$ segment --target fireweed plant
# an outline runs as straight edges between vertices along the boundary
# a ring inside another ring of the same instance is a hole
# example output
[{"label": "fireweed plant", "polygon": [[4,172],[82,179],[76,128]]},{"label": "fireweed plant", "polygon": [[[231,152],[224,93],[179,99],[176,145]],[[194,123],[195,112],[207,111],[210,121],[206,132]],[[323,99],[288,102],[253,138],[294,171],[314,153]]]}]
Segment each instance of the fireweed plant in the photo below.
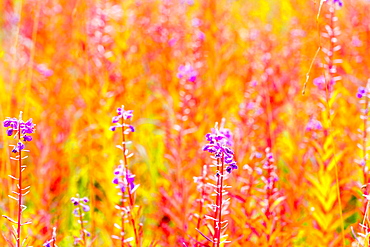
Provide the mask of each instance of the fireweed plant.
[{"label": "fireweed plant", "polygon": [[209,205],[212,211],[213,215],[206,215],[205,217],[213,221],[212,239],[208,237],[198,229],[197,229],[200,234],[213,244],[214,247],[219,247],[223,243],[231,242],[226,240],[227,235],[225,235],[226,228],[228,224],[226,220],[222,221],[222,217],[228,207],[230,198],[224,199],[227,194],[226,188],[231,187],[224,184],[224,180],[228,178],[229,174],[234,170],[238,168],[234,159],[234,153],[230,146],[232,142],[230,131],[222,127],[218,129],[218,123],[216,123],[215,128],[209,133],[205,135],[206,139],[209,143],[203,147],[203,151],[206,151],[212,154],[211,158],[214,160],[211,167],[216,167],[216,173],[215,175],[216,185],[212,184],[215,193],[211,195],[216,197],[216,202]]},{"label": "fireweed plant", "polygon": [[[362,106],[361,113],[360,117],[363,122],[363,124],[362,129],[359,129],[360,135],[359,133],[359,137],[362,141],[362,143],[358,143],[358,147],[361,151],[361,160],[356,160],[356,164],[357,162],[362,168],[364,176],[364,180],[365,184],[369,183],[368,172],[368,167],[366,166],[367,160],[367,130],[369,126],[368,125],[368,119],[369,97],[368,92],[370,85],[370,79],[367,84],[367,87],[359,87],[356,95],[359,100],[359,102]],[[364,193],[367,194],[369,193]]]},{"label": "fireweed plant", "polygon": [[[322,110],[325,115],[324,122],[324,126],[325,139],[332,147],[334,151],[333,157],[324,161],[324,162],[333,161],[334,163],[335,178],[337,198],[340,221],[342,241],[342,245],[345,246],[345,233],[342,203],[340,187],[338,163],[336,157],[336,143],[329,141],[331,137],[335,138],[334,129],[332,123],[331,112],[334,110],[329,102],[335,99],[335,95],[336,91],[334,85],[342,79],[342,78],[338,72],[338,66],[342,63],[342,59],[337,59],[340,55],[341,45],[337,44],[339,40],[339,36],[341,33],[339,26],[335,23],[339,20],[336,15],[336,11],[343,7],[343,2],[339,0],[326,1],[328,7],[328,12],[325,16],[327,20],[327,25],[325,25],[325,32],[322,33],[322,37],[326,39],[326,46],[322,50],[325,55],[325,62],[321,64],[324,72],[324,76],[325,80],[323,94],[325,91],[325,96],[322,97],[326,102],[325,106]],[[325,225],[322,225],[324,230]]]},{"label": "fireweed plant", "polygon": [[352,233],[357,242],[357,246],[370,246],[370,227],[369,208],[370,194],[369,196],[370,188],[369,184],[370,180],[368,172],[369,174],[369,169],[367,165],[368,161],[368,154],[367,156],[368,148],[368,143],[367,145],[369,122],[368,123],[369,107],[369,100],[370,78],[367,83],[366,87],[359,87],[356,95],[359,100],[359,103],[362,105],[360,118],[363,122],[362,128],[358,129],[359,133],[359,137],[362,142],[357,144],[358,148],[360,149],[361,155],[361,160],[355,160],[357,164],[361,167],[363,173],[364,181],[364,185],[362,186],[363,192],[364,202],[365,208],[364,206],[363,218],[362,223],[359,223],[360,228],[360,232],[357,232],[357,235],[351,226]]},{"label": "fireweed plant", "polygon": [[[113,117],[112,121],[115,125],[110,128],[113,132],[114,131],[121,127],[122,141],[122,145],[117,145],[116,147],[123,151],[123,160],[120,160],[120,164],[114,171],[114,175],[113,184],[117,185],[117,189],[119,189],[118,195],[121,197],[119,205],[116,205],[116,209],[120,211],[121,220],[120,225],[116,223],[113,225],[120,230],[120,236],[112,235],[113,240],[114,239],[120,240],[122,247],[127,246],[131,246],[130,242],[134,240],[137,247],[141,246],[142,232],[142,224],[137,225],[134,214],[135,202],[135,192],[139,185],[140,184],[135,185],[134,180],[135,176],[129,171],[128,164],[128,158],[132,157],[133,153],[128,152],[127,145],[131,144],[131,141],[127,141],[125,135],[135,131],[134,127],[125,122],[133,117],[133,110],[124,110],[124,106],[117,109],[117,116]],[[130,223],[135,237],[126,237],[127,230],[125,230],[125,224],[128,220]],[[135,215],[138,216],[139,212]]]},{"label": "fireweed plant", "polygon": [[[198,212],[193,214],[195,215],[194,216],[197,220],[196,229],[200,229],[202,224],[205,217],[203,214],[204,206],[208,201],[209,203],[209,196],[212,192],[213,191],[213,187],[209,185],[208,181],[209,181],[208,173],[209,167],[210,166],[204,165],[203,167],[201,176],[197,177],[193,177],[194,181],[197,185],[197,190],[200,194],[201,197],[195,201],[199,204]],[[195,237],[195,247],[197,247],[202,246],[200,242],[198,240],[199,235],[198,233]]]},{"label": "fireweed plant", "polygon": [[[22,176],[27,166],[21,162],[29,156],[22,156],[22,152],[28,152],[30,151],[25,149],[25,143],[32,141],[31,134],[35,132],[35,124],[32,123],[32,119],[27,120],[29,121],[24,122],[22,118],[22,112],[20,112],[19,119],[15,118],[11,118],[7,117],[3,123],[4,127],[7,128],[6,132],[8,136],[13,137],[17,140],[16,145],[9,145],[13,148],[12,151],[12,155],[9,159],[18,163],[18,176],[9,175],[10,178],[16,181],[16,189],[11,192],[15,195],[9,195],[10,198],[16,201],[18,206],[17,215],[17,221],[8,216],[2,215],[13,224],[13,231],[11,231],[12,235],[15,239],[16,247],[24,246],[27,237],[22,242],[21,237],[21,227],[28,224],[31,224],[31,221],[22,222],[22,217],[23,211],[27,208],[24,204],[24,196],[30,192],[30,186],[24,186],[22,183]],[[10,240],[7,240],[10,245],[14,246]]]},{"label": "fireweed plant", "polygon": [[[314,152],[316,157],[311,161],[324,165],[316,166],[313,175],[308,175],[311,171],[307,171],[307,178],[312,189],[309,201],[312,209],[312,217],[317,227],[310,233],[314,236],[321,237],[323,231],[325,236],[334,235],[342,241],[342,246],[345,246],[345,223],[343,215],[343,201],[345,198],[341,191],[347,184],[343,176],[342,169],[339,168],[341,154],[344,150],[336,140],[340,135],[334,117],[340,97],[338,97],[342,78],[342,70],[337,70],[341,67],[342,59],[341,48],[339,36],[341,35],[340,27],[337,23],[339,19],[336,13],[343,5],[342,1],[329,0],[321,2],[322,6],[323,20],[325,24],[323,32],[320,32],[323,61],[319,63],[321,70],[321,75],[313,80],[313,84],[317,87],[313,91],[316,96],[319,103],[318,108],[320,115],[312,116],[312,119],[317,119],[322,123],[310,121],[312,123],[311,127],[306,126],[306,131],[313,134],[309,140],[312,145],[312,152]],[[328,246],[333,244],[331,239],[323,237],[320,243],[324,246]],[[340,217],[327,217],[329,211],[338,213]],[[320,174],[320,177],[327,177],[328,183],[323,178],[315,179],[316,174]],[[331,225],[338,225],[340,232],[333,228],[330,228]],[[331,201],[327,199],[321,200],[317,198],[322,195],[324,199],[331,197]]]},{"label": "fireweed plant", "polygon": [[275,160],[270,148],[265,149],[266,154],[266,158],[263,160],[263,164],[261,174],[261,179],[263,183],[263,186],[260,190],[265,197],[260,203],[261,209],[265,216],[262,224],[265,228],[270,230],[265,232],[265,236],[268,243],[272,244],[277,239],[274,239],[275,232],[278,231],[279,227],[283,227],[284,223],[281,216],[282,215],[281,211],[282,203],[285,199],[285,196],[283,196],[277,185],[279,178],[277,174],[277,167],[275,164]]},{"label": "fireweed plant", "polygon": [[92,235],[86,229],[86,224],[88,223],[85,219],[84,221],[85,212],[89,212],[91,208],[87,205],[86,205],[89,201],[90,200],[86,197],[80,198],[78,193],[76,196],[71,198],[71,202],[75,207],[73,211],[73,215],[78,218],[78,224],[79,222],[81,228],[80,231],[80,237],[75,237],[74,245],[76,246],[81,245],[86,247],[87,245],[87,237],[89,237]]}]

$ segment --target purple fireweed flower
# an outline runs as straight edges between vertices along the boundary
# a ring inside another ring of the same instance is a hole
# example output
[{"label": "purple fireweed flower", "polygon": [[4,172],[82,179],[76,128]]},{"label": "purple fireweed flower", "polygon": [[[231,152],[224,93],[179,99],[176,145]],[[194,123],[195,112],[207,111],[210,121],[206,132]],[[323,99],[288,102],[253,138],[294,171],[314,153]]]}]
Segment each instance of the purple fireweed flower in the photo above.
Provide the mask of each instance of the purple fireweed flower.
[{"label": "purple fireweed flower", "polygon": [[225,155],[224,160],[226,164],[230,164],[233,163],[233,157],[231,154],[230,156],[226,156]]},{"label": "purple fireweed flower", "polygon": [[229,174],[230,172],[231,174],[232,170],[238,169],[238,166],[237,166],[235,161],[231,162],[233,163],[228,164],[228,168],[227,166],[226,170]]},{"label": "purple fireweed flower", "polygon": [[313,80],[313,84],[320,90],[326,90],[326,86],[330,91],[334,89],[333,88],[335,84],[335,80],[333,79],[327,82],[325,76],[319,76]]},{"label": "purple fireweed flower", "polygon": [[13,130],[14,129],[11,128],[7,129],[7,134],[8,136],[12,136],[13,132]]},{"label": "purple fireweed flower", "polygon": [[134,176],[129,170],[127,176],[126,174],[126,170],[125,168],[124,170],[122,165],[119,165],[114,171],[114,176],[115,176],[112,182],[117,185],[118,185],[117,188],[118,188],[122,191],[120,192],[125,192],[128,183],[130,190],[132,190],[135,186],[134,182],[135,178],[135,174]]},{"label": "purple fireweed flower", "polygon": [[78,206],[79,204],[79,199],[77,198],[72,197],[71,200],[71,201],[74,206]]},{"label": "purple fireweed flower", "polygon": [[362,87],[360,87],[359,86],[358,91],[356,96],[359,98],[363,98],[362,97],[366,96],[367,91],[366,88]]},{"label": "purple fireweed flower", "polygon": [[238,168],[235,161],[234,160],[234,154],[233,150],[229,147],[232,142],[232,137],[231,133],[228,129],[222,128],[218,129],[216,125],[216,128],[212,129],[211,133],[206,134],[206,140],[210,143],[206,144],[203,148],[203,151],[206,151],[214,155],[215,158],[218,159],[222,158],[226,165],[227,164],[226,170],[229,174],[233,170]]},{"label": "purple fireweed flower", "polygon": [[[342,7],[343,5],[343,1],[341,0],[332,0],[333,3],[339,5],[337,6]],[[325,0],[325,2],[329,2],[326,0]]]},{"label": "purple fireweed flower", "polygon": [[127,134],[130,132],[135,132],[135,131],[134,127],[128,124],[122,124],[120,123],[121,119],[125,120],[130,119],[133,117],[133,110],[127,110],[127,111],[122,107],[117,109],[117,113],[118,115],[113,117],[112,119],[112,123],[117,124],[115,125],[110,127],[111,132],[112,131],[115,131],[116,129],[121,127],[125,127],[125,134]]},{"label": "purple fireweed flower", "polygon": [[202,31],[198,31],[197,34],[197,38],[202,41],[204,41],[206,37],[204,33]]},{"label": "purple fireweed flower", "polygon": [[20,140],[17,144],[17,148],[19,151],[24,149],[25,146],[24,145]]},{"label": "purple fireweed flower", "polygon": [[32,137],[30,136],[24,135],[23,138],[24,141],[29,141],[27,142],[32,141]]},{"label": "purple fireweed flower", "polygon": [[306,127],[306,131],[319,131],[323,129],[323,127],[320,121],[316,119],[312,118],[307,124]]},{"label": "purple fireweed flower", "polygon": [[79,216],[79,210],[76,208],[75,208],[72,213],[74,214],[72,215]]},{"label": "purple fireweed flower", "polygon": [[197,78],[198,72],[194,69],[192,65],[188,64],[184,65],[179,66],[177,76],[179,79],[183,78],[191,82],[195,82],[196,78]]},{"label": "purple fireweed flower", "polygon": [[333,3],[337,3],[341,8],[343,5],[343,4],[342,0],[333,0],[335,2]]},{"label": "purple fireweed flower", "polygon": [[[18,135],[18,132],[20,132],[20,136],[23,141],[32,141],[32,137],[29,135],[35,132],[35,127],[36,125],[32,123],[32,119],[27,120],[29,121],[24,122],[22,119],[12,118],[7,117],[3,122],[3,126],[8,129],[7,130],[6,132],[8,136]],[[24,149],[24,145],[23,143],[19,141],[17,145],[17,149],[18,151]],[[17,150],[13,150],[13,152],[15,151]]]},{"label": "purple fireweed flower", "polygon": [[50,240],[46,242],[42,245],[46,247],[51,247],[51,242],[52,244],[53,240]]},{"label": "purple fireweed flower", "polygon": [[84,212],[89,212],[90,211],[90,207],[86,205],[82,205],[82,208]]},{"label": "purple fireweed flower", "polygon": [[321,90],[324,90],[325,88],[325,78],[324,76],[320,76],[318,77],[313,80],[313,84]]},{"label": "purple fireweed flower", "polygon": [[266,156],[269,161],[273,161],[274,157],[273,159],[273,154],[270,152],[269,151],[266,155]]},{"label": "purple fireweed flower", "polygon": [[114,171],[114,175],[120,175],[122,172],[121,173],[122,169],[122,165],[119,165],[118,168],[117,167]]},{"label": "purple fireweed flower", "polygon": [[91,233],[85,229],[84,228],[84,232],[85,232],[87,237],[90,237],[91,235]]},{"label": "purple fireweed flower", "polygon": [[228,129],[222,127],[218,130],[225,136],[226,140],[227,147],[228,146],[233,146],[233,137],[231,131]]},{"label": "purple fireweed flower", "polygon": [[116,116],[112,118],[112,123],[118,123],[121,117],[120,118],[121,115],[117,116]]},{"label": "purple fireweed flower", "polygon": [[11,118],[7,117],[4,121],[4,127],[8,127],[17,128],[18,126],[18,119],[16,118]]},{"label": "purple fireweed flower", "polygon": [[24,149],[25,147],[25,146],[20,140],[17,144],[17,145],[14,146],[12,152],[15,153],[19,152],[19,151]]},{"label": "purple fireweed flower", "polygon": [[90,207],[86,205],[83,203],[88,203],[89,201],[89,199],[87,197],[81,198],[72,197],[71,200],[72,204],[75,206],[80,206],[81,204],[82,209],[86,212],[88,212],[90,208],[88,208]]},{"label": "purple fireweed flower", "polygon": [[86,197],[80,198],[78,194],[77,197],[73,197],[71,198],[71,202],[75,207],[73,211],[72,212],[73,215],[77,217],[82,217],[84,216],[82,212],[88,212],[90,211],[90,207],[87,205],[85,204],[89,202],[89,199]]},{"label": "purple fireweed flower", "polygon": [[46,77],[49,77],[53,75],[53,70],[49,69],[45,64],[40,64],[36,66],[37,71],[41,74]]},{"label": "purple fireweed flower", "polygon": [[125,120],[128,119],[132,118],[133,116],[133,110],[129,110],[125,111],[123,108],[122,106],[122,108],[118,108],[117,111],[118,115],[122,116]]},{"label": "purple fireweed flower", "polygon": [[34,132],[34,128],[35,124],[32,123],[32,119],[29,119],[27,122],[23,123],[21,123],[21,129],[23,133],[21,134],[32,134]]}]

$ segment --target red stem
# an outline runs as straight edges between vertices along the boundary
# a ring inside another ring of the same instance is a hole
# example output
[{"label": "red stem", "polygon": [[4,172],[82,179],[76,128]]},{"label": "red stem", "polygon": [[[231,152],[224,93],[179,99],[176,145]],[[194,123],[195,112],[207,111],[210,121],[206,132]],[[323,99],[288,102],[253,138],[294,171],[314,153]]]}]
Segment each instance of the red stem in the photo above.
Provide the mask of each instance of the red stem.
[{"label": "red stem", "polygon": [[[214,218],[216,219],[214,223],[214,232],[213,241],[214,241],[218,234],[217,231],[218,227],[217,229],[217,222],[219,207],[218,208],[219,196],[220,196],[219,191],[220,180],[220,176],[218,173],[217,181],[217,185],[216,192],[217,190],[216,201],[216,207],[215,216]],[[215,247],[217,246],[217,242],[213,242],[213,246]],[[219,158],[218,161],[219,163]]]},{"label": "red stem", "polygon": [[[121,219],[121,228],[122,228],[120,233],[121,234],[121,241],[121,247],[124,247],[125,243],[124,245],[124,234],[122,234],[121,233],[125,232],[124,231],[124,211],[121,209],[121,210],[123,213]],[[124,199],[124,194],[121,190],[122,194],[121,208],[124,208],[125,206],[124,202],[125,198]]]},{"label": "red stem", "polygon": [[[272,225],[273,223],[273,218],[270,206],[272,205],[272,197],[273,193],[274,183],[273,181],[270,181],[272,177],[271,172],[272,174],[272,164],[269,159],[268,162],[268,166],[267,173],[268,171],[267,180],[267,185],[266,183],[267,189],[267,196],[266,194],[267,200],[267,205],[266,212],[265,214],[268,221],[271,220],[271,222],[266,222],[266,226],[271,223]],[[271,231],[268,231],[267,234],[267,239],[269,246],[271,246],[270,243],[271,235]],[[270,187],[270,183],[272,184]]]},{"label": "red stem", "polygon": [[[367,126],[368,108],[369,100],[366,94],[365,100],[364,115],[365,115],[364,119],[364,123],[363,140],[363,144],[362,142],[363,148],[363,160],[364,164],[363,168],[364,180],[366,186],[365,189],[365,194],[368,195],[369,193],[369,189],[370,189],[368,185],[369,184],[368,177],[366,170],[367,166],[367,156],[366,158],[367,150],[367,143],[366,145],[367,137]],[[367,92],[366,93],[367,95]]]},{"label": "red stem", "polygon": [[[17,247],[20,247],[21,228],[21,224],[22,208],[21,209],[22,202],[22,160],[21,149],[19,149],[19,147],[15,147],[18,148],[19,155],[18,164],[19,162],[19,174],[18,187],[19,191],[18,200],[18,214],[17,233]],[[20,122],[19,120],[18,127],[18,141],[17,146],[20,141],[21,137]]]},{"label": "red stem", "polygon": [[[200,230],[200,226],[202,219],[201,214],[202,214],[205,195],[204,182],[205,184],[205,174],[203,174],[203,169],[205,168],[202,168],[202,177],[203,175],[202,182],[203,184],[201,194],[201,199],[199,205],[199,212],[197,225],[197,229]],[[198,238],[199,235],[197,233],[196,238],[196,247],[199,247]]]},{"label": "red stem", "polygon": [[[130,208],[128,211],[128,215],[130,219],[134,232],[135,238],[135,242],[137,247],[140,246],[139,243],[140,242],[139,239],[136,227],[134,218],[131,212],[132,209],[133,211],[134,204],[129,183],[128,184],[129,178],[128,170],[129,172],[127,158],[125,152],[126,154],[126,146],[125,135],[124,130],[125,132],[125,125],[124,127],[125,122],[124,120],[124,116],[122,116],[122,132],[123,146],[124,166],[123,166],[125,170],[126,176],[126,182],[127,180],[126,187],[127,193],[129,198]],[[124,109],[122,105],[122,112],[123,110]],[[123,111],[122,114],[124,114]]]},{"label": "red stem", "polygon": [[[221,162],[221,169],[220,169],[217,181],[217,188],[216,207],[215,218],[216,220],[214,226],[215,233],[214,234],[213,240],[217,239],[216,243],[215,241],[214,243],[214,247],[219,247],[220,245],[221,228],[222,210],[222,206],[223,198],[222,200],[223,186],[223,181],[224,159],[224,155],[222,155]],[[218,159],[218,164],[220,161],[220,159]]]},{"label": "red stem", "polygon": [[219,209],[218,222],[218,226],[217,247],[221,246],[220,245],[221,228],[222,216],[222,212],[223,194],[222,196],[223,190],[223,183],[224,165],[224,153],[222,156],[222,161],[221,159],[222,164],[221,169],[220,181],[219,196]]},{"label": "red stem", "polygon": [[[82,211],[81,206],[79,201],[79,213],[80,221],[82,236],[84,244],[85,247],[86,245],[86,240],[84,228],[82,213]],[[80,199],[79,195],[78,198],[79,199]]]}]

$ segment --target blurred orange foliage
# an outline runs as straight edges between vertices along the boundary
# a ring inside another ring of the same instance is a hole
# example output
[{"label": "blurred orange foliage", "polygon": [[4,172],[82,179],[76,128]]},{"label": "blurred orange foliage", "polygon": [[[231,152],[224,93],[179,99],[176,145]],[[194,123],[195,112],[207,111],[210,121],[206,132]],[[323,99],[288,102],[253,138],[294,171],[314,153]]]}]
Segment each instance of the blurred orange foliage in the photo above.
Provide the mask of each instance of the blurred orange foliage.
[{"label": "blurred orange foliage", "polygon": [[[90,197],[91,212],[87,214],[92,246],[122,246],[110,237],[114,234],[114,222],[120,222],[115,207],[120,198],[112,181],[114,170],[123,154],[115,147],[122,139],[108,128],[118,106],[134,110],[133,125],[137,130],[128,137],[133,143],[130,149],[135,154],[128,164],[140,186],[136,192],[136,202],[142,209],[138,219],[143,225],[143,246],[212,246],[196,230],[200,216],[202,233],[212,232],[209,221],[204,219],[211,197],[206,199],[201,211],[199,201],[203,194],[193,179],[201,176],[205,168],[210,178],[215,174],[208,156],[202,149],[205,134],[218,122],[225,118],[225,125],[233,134],[235,157],[239,167],[227,181],[230,203],[225,217],[230,222],[226,232],[231,243],[222,246],[354,246],[369,246],[357,234],[357,241],[351,231],[359,233],[366,202],[362,195],[369,190],[360,187],[369,183],[367,141],[368,101],[355,96],[359,87],[366,87],[369,76],[370,6],[366,0],[343,0],[343,7],[338,7],[341,1],[297,0],[247,1],[221,0],[137,0],[133,1],[103,0],[22,0],[16,1],[0,0],[0,119],[17,116],[23,110],[25,119],[32,118],[37,125],[33,140],[26,145],[30,151],[24,183],[31,185],[31,193],[25,197],[26,210],[22,216],[34,222],[21,230],[29,246],[40,246],[51,237],[53,226],[57,227],[57,243],[59,247],[72,246],[79,229],[72,214],[73,206],[69,199],[77,194]],[[17,173],[17,167],[9,160],[11,139],[6,137],[6,129],[0,128],[0,213],[16,217],[16,204],[7,196],[15,186],[8,175]],[[265,186],[271,172],[265,169],[266,149],[274,155],[277,179],[268,191]],[[9,222],[2,217],[0,246],[7,246],[5,238],[11,239]],[[307,76],[307,87],[302,95]]]}]

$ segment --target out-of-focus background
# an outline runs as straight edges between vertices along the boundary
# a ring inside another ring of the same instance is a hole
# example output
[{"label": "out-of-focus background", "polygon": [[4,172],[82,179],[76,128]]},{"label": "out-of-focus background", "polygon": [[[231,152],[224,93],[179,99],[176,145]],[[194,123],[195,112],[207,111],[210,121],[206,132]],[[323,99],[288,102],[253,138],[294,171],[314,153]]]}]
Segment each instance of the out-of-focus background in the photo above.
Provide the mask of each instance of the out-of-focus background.
[{"label": "out-of-focus background", "polygon": [[[136,204],[143,208],[138,218],[143,224],[144,247],[156,242],[160,246],[209,246],[193,244],[197,241],[208,242],[196,231],[198,214],[202,217],[210,211],[204,204],[200,213],[201,185],[199,179],[205,166],[209,176],[215,175],[215,169],[208,166],[212,161],[202,148],[206,141],[204,135],[225,118],[224,126],[233,133],[233,147],[239,168],[227,180],[230,204],[224,218],[230,222],[226,232],[231,243],[224,246],[326,246],[360,246],[367,241],[360,233],[367,234],[363,220],[367,202],[363,196],[368,190],[360,187],[368,183],[367,140],[368,93],[370,29],[369,2],[364,0],[327,0],[275,0],[265,1],[203,0],[139,0],[135,1],[61,0],[0,0],[0,119],[18,117],[21,110],[25,120],[32,118],[37,125],[33,140],[26,145],[30,151],[24,183],[31,185],[30,194],[26,196],[24,218],[34,222],[22,228],[22,237],[28,236],[29,246],[40,246],[51,237],[52,227],[57,226],[57,246],[73,246],[74,236],[79,236],[79,225],[72,213],[73,207],[69,199],[77,194],[90,198],[87,228],[92,234],[88,246],[121,246],[111,238],[117,231],[112,224],[121,220],[114,206],[119,202],[112,174],[123,154],[115,146],[122,141],[120,134],[109,129],[117,108],[122,105],[135,112],[131,123],[137,130],[126,137],[134,143],[128,148],[135,154],[128,162],[139,188],[136,192]],[[16,217],[16,204],[8,196],[16,186],[7,174],[15,174],[18,168],[9,158],[14,140],[6,136],[6,128],[0,128],[0,214]],[[11,239],[9,222],[2,217],[0,245],[6,246],[5,238]],[[274,170],[266,169],[264,163],[270,151],[274,158]],[[200,230],[207,235],[209,222],[203,218]],[[266,186],[269,179],[273,179],[272,188]]]}]

